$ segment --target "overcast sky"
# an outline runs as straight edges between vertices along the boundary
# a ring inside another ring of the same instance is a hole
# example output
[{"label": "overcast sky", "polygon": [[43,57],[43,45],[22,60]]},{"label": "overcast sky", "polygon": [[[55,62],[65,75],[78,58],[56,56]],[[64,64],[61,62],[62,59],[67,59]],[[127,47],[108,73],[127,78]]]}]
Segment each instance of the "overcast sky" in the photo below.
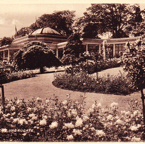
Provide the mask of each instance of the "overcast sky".
[{"label": "overcast sky", "polygon": [[[45,13],[50,14],[55,11],[64,10],[75,10],[76,12],[76,16],[79,17],[83,15],[83,11],[84,13],[88,7],[91,6],[91,3],[98,3],[95,1],[83,0],[83,3],[82,1],[72,0],[73,1],[70,0],[66,2],[65,0],[61,1],[63,0],[55,1],[57,0],[50,1],[52,0],[15,0],[0,0],[0,38],[1,38],[5,37],[3,36],[10,37],[15,34],[15,24],[18,30],[20,28],[29,26],[33,23],[35,22],[36,18],[40,17],[41,15]],[[145,3],[143,4],[141,4],[141,8],[145,8]],[[97,1],[100,2],[102,1]]]}]

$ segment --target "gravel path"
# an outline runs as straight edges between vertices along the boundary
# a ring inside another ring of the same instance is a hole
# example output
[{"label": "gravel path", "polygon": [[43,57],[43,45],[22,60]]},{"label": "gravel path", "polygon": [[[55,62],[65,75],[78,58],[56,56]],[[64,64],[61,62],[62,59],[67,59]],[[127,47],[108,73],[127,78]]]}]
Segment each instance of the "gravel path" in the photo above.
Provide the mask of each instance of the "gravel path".
[{"label": "gravel path", "polygon": [[[57,88],[51,84],[54,79],[54,73],[46,73],[44,74],[37,74],[36,77],[20,80],[4,84],[5,96],[7,98],[12,99],[15,97],[22,99],[28,100],[32,98],[33,97],[40,97],[44,99],[56,96],[58,96],[59,99],[62,100],[66,99],[66,95],[69,94],[70,94],[72,99],[74,100],[77,99],[79,100],[80,95],[85,95],[86,97],[85,102],[86,100],[86,108],[90,107],[95,101],[96,99],[97,101],[97,102],[102,104],[103,107],[110,105],[113,102],[118,102],[120,110],[128,110],[128,102],[126,102],[130,99],[138,99],[140,102],[140,93],[138,92],[134,93],[130,95],[125,96],[117,95],[104,94],[94,93],[86,93],[73,91],[60,89],[61,88]],[[118,74],[119,72],[119,70],[123,72],[122,68],[115,68],[113,69],[105,70],[99,73],[99,75],[103,75],[108,73],[113,74]]]}]

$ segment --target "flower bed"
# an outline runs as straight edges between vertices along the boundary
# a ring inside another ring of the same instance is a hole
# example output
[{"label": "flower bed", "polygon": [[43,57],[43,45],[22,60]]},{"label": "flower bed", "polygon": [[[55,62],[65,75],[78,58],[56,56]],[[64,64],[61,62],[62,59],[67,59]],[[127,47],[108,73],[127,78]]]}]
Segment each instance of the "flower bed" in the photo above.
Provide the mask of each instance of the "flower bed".
[{"label": "flower bed", "polygon": [[35,75],[36,74],[31,71],[26,71],[28,72],[22,71],[15,72],[9,73],[6,72],[2,70],[0,72],[0,81],[1,83],[5,83],[17,80],[27,78],[34,77]]},{"label": "flower bed", "polygon": [[121,58],[111,58],[113,59],[103,60],[103,59],[96,62],[92,61],[93,60],[89,60],[86,62],[81,62],[77,65],[72,67],[67,68],[66,71],[68,73],[72,73],[70,74],[74,73],[73,74],[77,73],[81,71],[88,72],[90,74],[101,71],[107,69],[111,68],[120,67],[122,63],[122,62]]},{"label": "flower bed", "polygon": [[123,74],[116,76],[111,75],[113,76],[108,75],[106,76],[100,77],[97,79],[93,77],[92,77],[84,72],[79,72],[81,73],[76,73],[75,75],[67,74],[60,74],[55,76],[55,80],[53,81],[53,85],[60,88],[72,90],[76,91],[89,92],[104,93],[109,94],[126,95],[131,93],[137,90],[129,86],[129,82]]},{"label": "flower bed", "polygon": [[35,99],[30,100],[27,102],[23,100],[16,99],[10,100],[7,99],[5,105],[5,112],[2,111],[2,106],[0,109],[0,141],[49,141],[53,142],[62,141],[78,141],[82,142],[93,141],[97,142],[98,141],[143,141],[143,120],[142,114],[140,110],[124,111],[118,112],[118,104],[114,102],[107,108],[102,108],[101,104],[96,102],[92,105],[93,106],[86,111],[85,106],[84,98],[82,95],[80,101],[72,101],[69,95],[67,95],[67,99],[63,101],[59,101],[56,96],[54,99],[49,99],[43,100],[39,97]]}]

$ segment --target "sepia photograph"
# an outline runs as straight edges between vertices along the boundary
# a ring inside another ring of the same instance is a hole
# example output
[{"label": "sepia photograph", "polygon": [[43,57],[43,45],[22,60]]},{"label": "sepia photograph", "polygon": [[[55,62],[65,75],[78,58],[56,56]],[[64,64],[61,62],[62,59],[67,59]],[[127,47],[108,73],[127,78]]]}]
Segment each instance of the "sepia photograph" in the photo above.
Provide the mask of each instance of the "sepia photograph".
[{"label": "sepia photograph", "polygon": [[145,142],[145,3],[142,1],[135,2],[131,1],[126,2],[118,1],[117,3],[112,1],[91,1],[87,0],[81,1],[67,1],[29,0],[8,0],[4,1],[0,0],[0,142]]}]

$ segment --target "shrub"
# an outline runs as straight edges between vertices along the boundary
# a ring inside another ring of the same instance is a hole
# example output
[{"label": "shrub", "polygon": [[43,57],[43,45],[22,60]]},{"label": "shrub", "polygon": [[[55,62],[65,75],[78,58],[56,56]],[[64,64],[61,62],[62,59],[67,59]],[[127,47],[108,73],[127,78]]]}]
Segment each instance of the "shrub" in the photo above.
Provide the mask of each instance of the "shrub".
[{"label": "shrub", "polygon": [[9,73],[2,71],[0,73],[0,81],[1,83],[5,83],[17,80],[22,79],[33,77],[35,76],[35,73],[31,72],[33,71],[24,72],[26,71],[21,71]]},{"label": "shrub", "polygon": [[104,59],[94,62],[96,61],[90,60],[89,60],[85,62],[81,62],[77,65],[72,67],[67,68],[66,71],[68,73],[72,73],[74,74],[78,72],[82,71],[86,72],[90,74],[101,71],[106,69],[113,68],[121,66],[122,62],[122,59],[120,58],[111,58],[113,59],[103,60]]},{"label": "shrub", "polygon": [[142,113],[138,110],[132,111],[124,111],[118,112],[118,103],[112,102],[108,108],[102,108],[101,104],[96,102],[88,109],[85,109],[85,101],[83,96],[80,97],[80,101],[72,101],[69,95],[67,95],[67,99],[63,101],[59,101],[57,97],[50,99],[43,100],[39,97],[35,99],[34,98],[28,101],[17,99],[17,98],[10,100],[7,99],[5,103],[5,111],[4,113],[0,107],[0,117],[1,115],[0,124],[1,122],[0,129],[0,141],[48,141],[52,142],[69,141],[79,141],[81,142],[94,141],[98,142],[99,141],[143,141],[142,132],[143,134],[143,130]]},{"label": "shrub", "polygon": [[97,80],[93,77],[89,75],[84,72],[81,72],[74,75],[68,74],[60,74],[55,76],[55,81],[54,79],[53,83],[56,87],[60,87],[60,88],[72,90],[76,91],[91,92],[113,94],[122,95],[126,95],[131,93],[135,91],[135,90],[128,86],[129,84],[129,80],[128,82],[125,76],[126,75],[121,74],[117,76],[113,76],[107,75],[108,76],[99,77]]}]

